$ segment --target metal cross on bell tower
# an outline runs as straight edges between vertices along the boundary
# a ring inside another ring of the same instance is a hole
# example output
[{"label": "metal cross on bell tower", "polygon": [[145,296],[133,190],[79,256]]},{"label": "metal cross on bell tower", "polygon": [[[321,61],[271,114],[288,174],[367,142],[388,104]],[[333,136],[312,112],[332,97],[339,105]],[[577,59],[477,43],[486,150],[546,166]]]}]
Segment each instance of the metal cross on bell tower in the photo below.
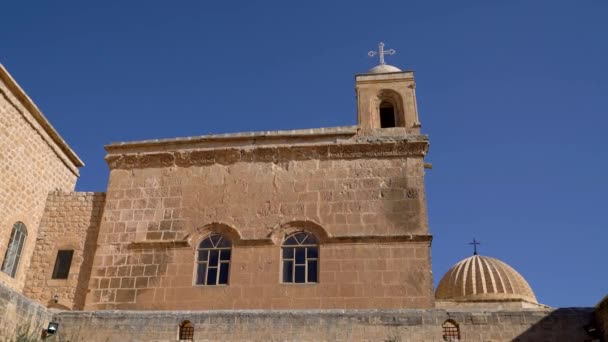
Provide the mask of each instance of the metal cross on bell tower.
[{"label": "metal cross on bell tower", "polygon": [[481,243],[477,241],[476,240],[474,237],[473,242],[470,242],[469,244],[474,246],[474,255],[478,255],[477,249],[477,245],[478,245]]},{"label": "metal cross on bell tower", "polygon": [[369,51],[368,54],[369,57],[373,57],[377,55],[379,55],[380,66],[385,64],[384,55],[392,55],[396,53],[397,52],[393,49],[384,50],[384,44],[385,43],[381,42],[378,45],[378,51]]}]

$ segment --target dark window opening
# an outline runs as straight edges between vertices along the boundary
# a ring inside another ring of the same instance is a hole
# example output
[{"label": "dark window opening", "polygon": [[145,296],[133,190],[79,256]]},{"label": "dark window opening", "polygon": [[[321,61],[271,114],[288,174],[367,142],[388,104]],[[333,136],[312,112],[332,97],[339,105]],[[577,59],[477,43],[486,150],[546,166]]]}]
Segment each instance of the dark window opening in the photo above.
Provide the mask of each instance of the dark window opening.
[{"label": "dark window opening", "polygon": [[380,105],[380,124],[381,128],[397,127],[396,126],[395,111],[393,106],[390,103],[386,102],[382,102]]},{"label": "dark window opening", "polygon": [[68,277],[73,255],[74,250],[59,250],[57,254],[56,260],[52,276],[52,279],[67,279]]},{"label": "dark window opening", "polygon": [[194,335],[194,327],[190,321],[185,321],[180,324],[179,329],[179,340],[182,341],[193,341]]}]

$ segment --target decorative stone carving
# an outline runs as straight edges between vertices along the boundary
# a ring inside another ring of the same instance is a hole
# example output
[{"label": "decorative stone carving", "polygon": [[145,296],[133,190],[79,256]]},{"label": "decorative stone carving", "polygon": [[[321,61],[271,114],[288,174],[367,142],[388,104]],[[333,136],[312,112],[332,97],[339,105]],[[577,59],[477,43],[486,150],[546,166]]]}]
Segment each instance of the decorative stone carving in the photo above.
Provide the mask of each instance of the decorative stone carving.
[{"label": "decorative stone carving", "polygon": [[424,140],[410,141],[406,139],[399,140],[395,139],[371,141],[363,141],[350,143],[327,145],[297,146],[250,147],[240,149],[234,148],[206,150],[178,151],[112,155],[105,157],[110,169],[122,169],[177,166],[182,167],[211,165],[216,163],[226,165],[238,162],[271,162],[275,163],[293,160],[300,160],[319,159],[323,160],[334,159],[405,157],[423,157],[428,149],[428,142]]}]

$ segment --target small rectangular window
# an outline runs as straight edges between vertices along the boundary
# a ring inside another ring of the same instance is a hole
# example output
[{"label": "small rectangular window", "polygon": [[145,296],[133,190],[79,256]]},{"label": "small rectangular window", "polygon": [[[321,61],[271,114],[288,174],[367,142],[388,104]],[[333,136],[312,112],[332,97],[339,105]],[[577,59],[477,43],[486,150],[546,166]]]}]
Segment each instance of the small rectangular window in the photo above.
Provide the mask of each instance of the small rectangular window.
[{"label": "small rectangular window", "polygon": [[68,277],[73,255],[74,250],[58,250],[57,256],[52,276],[52,279],[67,279]]}]

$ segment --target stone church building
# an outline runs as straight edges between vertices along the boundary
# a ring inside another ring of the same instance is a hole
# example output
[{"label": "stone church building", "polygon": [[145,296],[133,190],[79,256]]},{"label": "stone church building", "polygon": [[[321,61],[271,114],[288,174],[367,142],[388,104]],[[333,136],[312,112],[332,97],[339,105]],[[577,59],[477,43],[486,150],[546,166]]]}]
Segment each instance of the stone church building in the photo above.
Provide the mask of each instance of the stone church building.
[{"label": "stone church building", "polygon": [[0,66],[0,287],[0,335],[8,340],[27,324],[37,336],[48,335],[47,323],[59,323],[54,337],[58,341],[550,341],[600,341],[608,326],[608,301],[595,308],[554,309],[538,302],[527,281],[515,270],[500,260],[476,254],[455,264],[434,289],[431,268],[431,246],[424,178],[429,141],[422,131],[417,105],[414,73],[385,64],[380,45],[381,64],[355,77],[358,125],[300,130],[255,132],[115,143],[105,146],[110,174],[106,192],[98,193],[73,191],[83,163],[4,67]]}]

